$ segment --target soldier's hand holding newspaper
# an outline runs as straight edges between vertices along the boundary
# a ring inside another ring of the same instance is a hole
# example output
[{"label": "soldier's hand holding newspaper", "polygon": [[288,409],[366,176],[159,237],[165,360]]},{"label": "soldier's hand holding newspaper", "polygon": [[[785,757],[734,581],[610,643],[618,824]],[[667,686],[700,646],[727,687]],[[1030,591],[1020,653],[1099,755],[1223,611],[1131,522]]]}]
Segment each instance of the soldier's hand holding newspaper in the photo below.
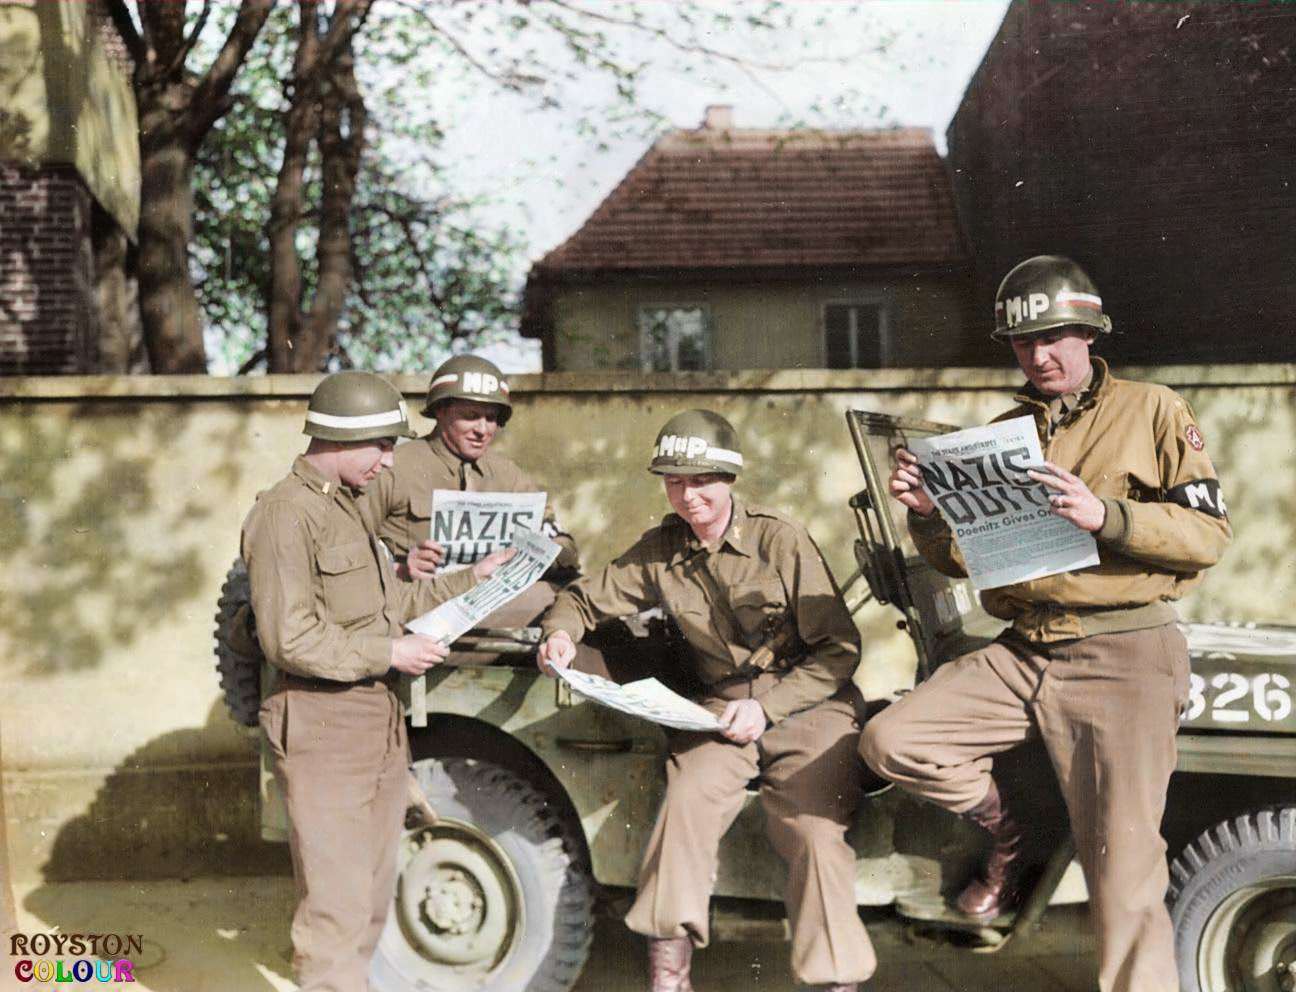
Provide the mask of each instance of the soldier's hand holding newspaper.
[{"label": "soldier's hand holding newspaper", "polygon": [[433,577],[445,561],[446,553],[444,547],[438,542],[431,540],[424,540],[409,549],[406,564],[409,577],[415,579],[428,579]]},{"label": "soldier's hand holding newspaper", "polygon": [[513,558],[517,552],[515,548],[510,547],[492,553],[479,561],[472,566],[472,574],[479,581],[489,578],[499,567]]},{"label": "soldier's hand holding newspaper", "polygon": [[390,666],[398,671],[411,676],[418,676],[423,674],[430,668],[444,660],[448,653],[448,647],[437,639],[419,634],[408,634],[392,641]]},{"label": "soldier's hand holding newspaper", "polygon": [[540,645],[537,655],[537,666],[544,675],[553,676],[556,669],[569,667],[576,654],[575,645],[567,631],[557,630]]},{"label": "soldier's hand holding newspaper", "polygon": [[918,465],[918,459],[908,449],[900,448],[895,451],[895,466],[889,480],[889,493],[902,504],[922,516],[930,516],[937,508],[925,491],[921,474]]},{"label": "soldier's hand holding newspaper", "polygon": [[1034,480],[1047,486],[1051,491],[1049,500],[1052,513],[1091,533],[1099,531],[1105,522],[1106,508],[1101,499],[1095,496],[1085,483],[1080,478],[1050,462],[1044,462],[1040,469],[1030,469],[1027,474]]}]

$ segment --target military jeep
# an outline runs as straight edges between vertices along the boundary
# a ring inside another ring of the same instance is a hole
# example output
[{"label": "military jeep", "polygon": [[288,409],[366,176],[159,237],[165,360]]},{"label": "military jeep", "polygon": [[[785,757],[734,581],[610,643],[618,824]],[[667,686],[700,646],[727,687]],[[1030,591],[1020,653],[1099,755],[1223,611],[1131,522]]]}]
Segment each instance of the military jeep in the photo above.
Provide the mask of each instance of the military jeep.
[{"label": "military jeep", "polygon": [[[594,913],[623,911],[663,791],[666,736],[660,727],[583,700],[534,668],[535,631],[474,631],[474,650],[499,652],[501,662],[485,667],[442,667],[407,685],[415,775],[439,819],[407,823],[395,902],[371,969],[372,986],[385,992],[480,990],[484,992],[564,992],[576,982],[589,951]],[[1186,624],[1194,674],[1163,826],[1172,859],[1170,903],[1184,992],[1275,992],[1296,986],[1296,627]],[[1026,940],[1049,906],[1085,899],[1057,788],[1042,749],[1028,745],[998,759],[1021,793],[1036,796],[1034,883],[1019,909],[985,925],[971,924],[946,909],[946,898],[975,870],[984,839],[958,818],[894,789],[877,788],[863,804],[848,836],[857,853],[855,895],[868,914],[893,913],[927,936],[958,936],[958,945],[985,952]],[[851,410],[846,416],[866,485],[849,501],[858,525],[857,570],[844,585],[850,607],[892,608],[912,641],[919,681],[942,663],[995,636],[1002,624],[983,613],[969,584],[941,576],[917,555],[904,527],[902,509],[884,492],[892,449],[954,427]],[[782,901],[783,868],[765,838],[754,782],[750,798],[722,845],[715,895],[759,914]],[[246,608],[246,575],[235,569],[223,592],[217,630],[218,669],[235,717],[255,726],[260,658],[238,623]],[[663,619],[640,619],[600,632],[605,653],[645,672],[670,673],[675,645]],[[263,759],[263,835],[286,839],[284,812]]]}]

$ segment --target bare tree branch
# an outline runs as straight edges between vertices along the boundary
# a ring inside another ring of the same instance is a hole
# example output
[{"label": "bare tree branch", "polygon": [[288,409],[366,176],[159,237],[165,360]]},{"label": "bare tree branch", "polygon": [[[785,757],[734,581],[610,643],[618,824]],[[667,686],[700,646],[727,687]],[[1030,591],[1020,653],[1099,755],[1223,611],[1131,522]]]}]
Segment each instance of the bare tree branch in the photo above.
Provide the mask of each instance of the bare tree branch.
[{"label": "bare tree branch", "polygon": [[[568,0],[544,0],[547,4],[565,10],[578,17],[635,31],[658,40],[682,53],[703,56],[740,67],[783,72],[793,69],[804,61],[828,61],[820,59],[799,60],[795,63],[781,63],[765,62],[718,49],[700,42],[682,41],[663,28],[630,18],[617,16],[604,12],[590,9]],[[588,32],[567,24],[572,31],[588,38]]]},{"label": "bare tree branch", "polygon": [[107,9],[117,31],[127,48],[136,66],[143,65],[147,59],[147,49],[144,41],[136,27],[123,0],[107,0]]},{"label": "bare tree branch", "polygon": [[391,0],[392,4],[411,11],[446,42],[470,67],[492,81],[499,84],[512,92],[521,92],[528,88],[543,85],[546,81],[543,77],[519,72],[511,69],[499,69],[489,66],[473,55],[466,45],[455,36],[443,25],[434,20],[423,5],[415,0]]},{"label": "bare tree branch", "polygon": [[236,375],[241,376],[246,375],[252,371],[268,359],[268,351],[267,347],[262,347],[246,360],[237,370]]},{"label": "bare tree branch", "polygon": [[233,81],[277,0],[242,0],[238,15],[220,51],[197,85],[191,105],[189,128],[192,143],[196,145],[227,109],[227,97]]},{"label": "bare tree branch", "polygon": [[364,23],[371,9],[373,0],[337,0],[326,33],[319,43],[312,66],[307,71],[313,73],[324,73],[331,72],[335,61],[350,44],[354,35]]},{"label": "bare tree branch", "polygon": [[160,74],[162,78],[170,77],[181,71],[187,58],[197,41],[201,32],[209,17],[212,7],[212,0],[204,0],[203,7],[188,38],[184,40],[164,71]]}]

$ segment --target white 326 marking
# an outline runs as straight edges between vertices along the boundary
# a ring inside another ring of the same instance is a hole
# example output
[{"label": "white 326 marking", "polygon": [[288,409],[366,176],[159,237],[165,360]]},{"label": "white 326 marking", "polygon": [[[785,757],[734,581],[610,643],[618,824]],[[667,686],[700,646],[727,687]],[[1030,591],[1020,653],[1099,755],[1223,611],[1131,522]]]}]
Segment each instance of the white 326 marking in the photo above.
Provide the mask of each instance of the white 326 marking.
[{"label": "white 326 marking", "polygon": [[[1254,714],[1265,722],[1284,721],[1293,711],[1291,683],[1286,676],[1276,673],[1263,673],[1250,678],[1237,673],[1221,672],[1211,677],[1209,686],[1216,693],[1210,705],[1210,720],[1222,723],[1248,723]],[[1206,679],[1194,672],[1190,677],[1189,698],[1185,721],[1192,721],[1202,716],[1208,708]]]}]

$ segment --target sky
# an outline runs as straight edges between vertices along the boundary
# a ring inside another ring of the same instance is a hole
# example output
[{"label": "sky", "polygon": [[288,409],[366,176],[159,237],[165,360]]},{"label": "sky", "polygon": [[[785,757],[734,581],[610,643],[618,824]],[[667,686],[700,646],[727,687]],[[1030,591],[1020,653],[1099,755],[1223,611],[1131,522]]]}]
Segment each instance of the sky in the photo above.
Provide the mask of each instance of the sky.
[{"label": "sky", "polygon": [[[676,127],[698,127],[708,104],[730,104],[737,128],[776,127],[788,119],[812,121],[826,127],[918,126],[932,128],[939,150],[945,151],[945,129],[1004,14],[1006,0],[871,0],[852,4],[812,0],[795,0],[803,10],[825,10],[833,19],[820,27],[808,23],[800,42],[814,59],[840,58],[842,62],[808,62],[787,73],[758,70],[753,74],[718,64],[686,77],[663,49],[658,60],[648,45],[641,55],[658,68],[648,74],[641,93],[645,103]],[[497,199],[485,216],[514,226],[524,238],[530,259],[538,258],[574,231],[648,148],[652,137],[629,126],[624,133],[571,134],[570,125],[580,106],[539,113],[530,99],[508,94],[468,76],[459,83],[473,91],[472,98],[446,97],[439,112],[448,136],[442,158],[450,167],[460,189]],[[712,36],[715,45],[762,62],[792,62],[804,56],[793,43],[735,32],[733,39]],[[839,109],[829,106],[816,116],[811,107],[852,90]],[[869,52],[874,38],[892,37],[884,53]],[[598,85],[589,81],[571,88],[591,87],[596,102]]]},{"label": "sky", "polygon": [[[507,227],[522,241],[527,259],[533,262],[576,230],[666,127],[697,128],[709,104],[731,105],[736,128],[767,128],[802,123],[837,129],[894,126],[929,127],[940,151],[945,151],[945,130],[1006,9],[1007,0],[866,0],[854,4],[827,0],[792,0],[796,28],[777,32],[734,30],[703,32],[692,40],[737,57],[744,67],[721,59],[699,59],[667,44],[629,36],[622,51],[645,66],[638,103],[662,119],[599,120],[596,108],[610,103],[610,86],[595,72],[581,72],[543,87],[554,106],[546,109],[534,95],[507,93],[476,71],[463,67],[447,76],[443,66],[428,103],[447,135],[440,156],[458,192],[485,201],[475,214],[481,224]],[[514,372],[540,368],[537,341],[489,346],[484,353]],[[465,44],[483,46],[500,28],[477,20],[463,29]],[[563,65],[562,44],[540,42],[540,61]],[[732,0],[703,4],[712,11],[724,7],[736,13],[757,5]],[[585,1],[585,5],[615,12],[617,3]],[[669,15],[667,0],[659,0],[653,9]]]}]

